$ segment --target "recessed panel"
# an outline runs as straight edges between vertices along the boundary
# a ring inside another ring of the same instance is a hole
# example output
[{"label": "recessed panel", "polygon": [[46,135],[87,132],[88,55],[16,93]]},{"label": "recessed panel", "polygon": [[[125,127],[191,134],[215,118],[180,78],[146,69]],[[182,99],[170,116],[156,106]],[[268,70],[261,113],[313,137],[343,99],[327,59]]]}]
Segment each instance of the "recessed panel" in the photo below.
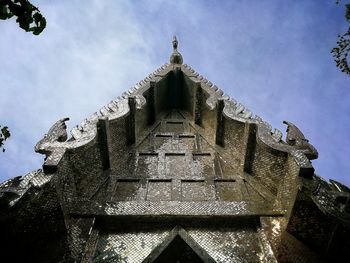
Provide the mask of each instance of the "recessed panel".
[{"label": "recessed panel", "polygon": [[147,200],[150,201],[170,201],[171,199],[171,180],[160,180],[154,181],[156,180],[152,181],[149,181],[148,183],[147,196]]},{"label": "recessed panel", "polygon": [[166,124],[166,131],[168,132],[179,133],[183,133],[184,131],[184,124],[183,122],[175,121],[167,121]]},{"label": "recessed panel", "polygon": [[179,178],[183,177],[187,175],[189,171],[187,162],[186,161],[186,157],[184,153],[166,153],[165,156],[165,160],[166,176],[168,177],[175,178],[175,177]]},{"label": "recessed panel", "polygon": [[192,151],[196,150],[195,143],[195,136],[183,135],[179,135],[179,141],[178,139],[179,148],[180,148],[184,150]]},{"label": "recessed panel", "polygon": [[193,156],[192,169],[192,174],[193,178],[204,178],[213,177],[214,175],[214,171],[213,166],[214,166],[213,162],[213,158],[211,157],[210,153],[195,153],[191,156]]},{"label": "recessed panel", "polygon": [[154,146],[155,150],[159,150],[172,151],[176,149],[175,145],[174,147],[173,137],[172,135],[166,134],[157,134],[154,138]]},{"label": "recessed panel", "polygon": [[113,201],[126,201],[137,200],[138,198],[140,188],[140,184],[139,180],[119,180],[117,183],[115,191],[113,197]]},{"label": "recessed panel", "polygon": [[208,200],[208,196],[206,186],[204,181],[191,181],[183,180],[181,183],[181,188],[182,200],[185,201],[203,201]]},{"label": "recessed panel", "polygon": [[216,196],[218,200],[223,201],[241,201],[242,199],[242,195],[239,183],[233,180],[226,180],[228,181],[223,180],[215,181]]},{"label": "recessed panel", "polygon": [[158,174],[158,163],[159,157],[158,159],[158,154],[154,153],[139,153],[137,165],[137,169],[136,174],[139,177],[156,177]]}]

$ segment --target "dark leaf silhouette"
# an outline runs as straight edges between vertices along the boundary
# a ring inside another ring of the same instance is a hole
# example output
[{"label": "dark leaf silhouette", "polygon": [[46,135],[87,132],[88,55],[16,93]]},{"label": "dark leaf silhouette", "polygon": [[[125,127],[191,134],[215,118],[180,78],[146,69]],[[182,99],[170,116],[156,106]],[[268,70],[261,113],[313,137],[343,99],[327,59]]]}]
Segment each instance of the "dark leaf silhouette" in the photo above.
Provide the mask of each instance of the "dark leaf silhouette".
[{"label": "dark leaf silhouette", "polygon": [[[350,26],[349,29],[342,35],[338,35],[337,46],[333,48],[331,52],[332,54],[337,67],[343,72],[349,75],[350,77],[350,68],[348,60],[348,56],[350,51]],[[350,4],[345,4],[346,9],[345,14],[346,21],[350,23]],[[337,0],[335,4],[339,4],[341,0]]]},{"label": "dark leaf silhouette", "polygon": [[46,20],[44,16],[43,17],[38,8],[34,6],[27,0],[0,0],[0,19],[5,20],[10,18],[14,16],[17,17],[16,21],[22,29],[23,29],[27,32],[31,32],[35,35],[39,34],[45,29],[46,25]]},{"label": "dark leaf silhouette", "polygon": [[3,148],[4,142],[5,141],[11,136],[10,131],[9,131],[7,126],[5,126],[1,128],[1,124],[0,126],[0,150],[2,147],[2,152],[5,152],[5,148]]}]

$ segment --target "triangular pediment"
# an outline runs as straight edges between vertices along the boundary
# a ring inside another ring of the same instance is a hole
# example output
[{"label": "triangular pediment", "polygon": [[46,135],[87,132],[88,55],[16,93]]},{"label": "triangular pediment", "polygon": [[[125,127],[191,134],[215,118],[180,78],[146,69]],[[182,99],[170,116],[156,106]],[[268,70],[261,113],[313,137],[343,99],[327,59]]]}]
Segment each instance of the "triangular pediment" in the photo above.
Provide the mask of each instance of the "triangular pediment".
[{"label": "triangular pediment", "polygon": [[165,239],[162,243],[157,246],[143,262],[148,263],[152,262],[157,263],[165,262],[169,263],[186,262],[196,263],[209,262],[215,262],[215,260],[201,247],[194,241],[182,227],[176,226]]},{"label": "triangular pediment", "polygon": [[[79,262],[192,262],[277,262],[281,257],[273,254],[281,248],[288,252],[283,258],[293,257],[307,261],[308,246],[314,241],[322,247],[328,236],[332,237],[332,243],[326,242],[329,254],[337,252],[336,258],[343,256],[347,243],[339,249],[331,251],[347,234],[349,188],[334,181],[328,184],[315,175],[310,160],[317,158],[317,151],[293,123],[283,122],[288,125],[286,141],[282,140],[282,132],[272,129],[270,125],[228,96],[215,85],[184,63],[182,56],[177,49],[178,42],[174,37],[170,63],[165,64],[74,128],[68,140],[65,122],[70,118],[63,118],[56,122],[35,147],[36,151],[46,155],[43,169],[28,174],[21,179],[15,178],[0,185],[0,205],[4,210],[3,229],[8,238],[7,255],[22,262],[29,255],[52,262],[70,261]],[[51,216],[53,220],[42,220],[43,213]],[[46,242],[45,253],[36,249]],[[336,232],[328,226],[336,221]],[[313,233],[322,231],[320,241]],[[23,214],[22,208],[29,211],[28,215]],[[22,255],[15,255],[18,250],[23,251]],[[307,223],[300,226],[300,220]]]}]

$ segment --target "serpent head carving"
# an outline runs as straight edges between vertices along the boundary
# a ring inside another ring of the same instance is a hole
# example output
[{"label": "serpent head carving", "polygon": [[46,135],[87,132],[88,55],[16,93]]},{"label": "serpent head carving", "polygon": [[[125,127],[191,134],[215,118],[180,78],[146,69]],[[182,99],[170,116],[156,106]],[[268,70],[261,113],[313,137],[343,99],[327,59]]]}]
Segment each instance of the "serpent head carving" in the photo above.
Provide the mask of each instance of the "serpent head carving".
[{"label": "serpent head carving", "polygon": [[308,139],[306,139],[304,135],[297,126],[292,123],[287,121],[283,121],[283,123],[287,125],[287,135],[286,140],[287,144],[288,144],[295,147],[296,149],[301,151],[306,155],[309,160],[316,159],[318,158],[318,152],[314,146],[310,144]]},{"label": "serpent head carving", "polygon": [[50,149],[50,144],[57,142],[64,142],[66,141],[68,137],[67,132],[67,127],[65,123],[64,122],[69,120],[69,118],[63,118],[59,120],[49,129],[49,130],[47,134],[45,134],[44,138],[39,141],[36,145],[35,147],[35,151],[44,154],[46,154],[50,152],[49,147]]}]

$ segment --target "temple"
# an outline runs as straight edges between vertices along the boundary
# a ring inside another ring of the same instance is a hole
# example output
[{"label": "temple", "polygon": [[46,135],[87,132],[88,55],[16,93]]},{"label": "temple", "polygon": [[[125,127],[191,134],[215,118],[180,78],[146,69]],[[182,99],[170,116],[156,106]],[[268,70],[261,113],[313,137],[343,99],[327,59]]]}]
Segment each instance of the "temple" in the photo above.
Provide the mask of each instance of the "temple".
[{"label": "temple", "polygon": [[67,117],[57,121],[35,147],[35,151],[46,155],[42,168],[21,177],[16,177],[0,184],[0,230],[3,241],[0,258],[2,262],[251,262],[340,262],[350,256],[350,189],[335,181],[327,182],[315,174],[311,160],[318,158],[318,152],[293,123],[286,121],[287,131],[285,140],[282,133],[227,95],[216,86],[183,62],[183,58],[178,49],[178,40],[174,37],[170,60],[143,80],[72,129],[70,138],[66,130]]}]

